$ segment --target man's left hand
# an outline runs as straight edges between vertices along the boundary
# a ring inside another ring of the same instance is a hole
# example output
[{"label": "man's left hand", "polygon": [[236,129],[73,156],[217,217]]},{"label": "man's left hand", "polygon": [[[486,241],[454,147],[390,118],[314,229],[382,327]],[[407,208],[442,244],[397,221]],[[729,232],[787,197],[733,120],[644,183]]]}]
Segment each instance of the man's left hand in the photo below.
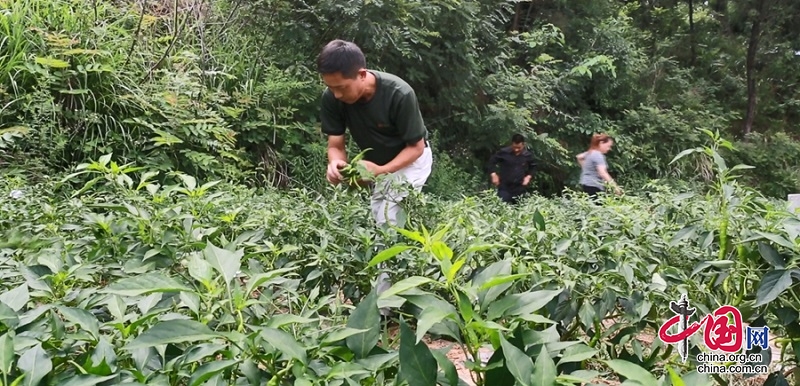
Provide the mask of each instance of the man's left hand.
[{"label": "man's left hand", "polygon": [[364,160],[360,161],[359,161],[372,175],[377,176],[383,174],[387,173],[386,172],[383,166],[378,165],[373,162]]},{"label": "man's left hand", "polygon": [[523,187],[524,186],[528,186],[530,182],[532,176],[528,175],[526,176],[525,176],[522,182]]}]

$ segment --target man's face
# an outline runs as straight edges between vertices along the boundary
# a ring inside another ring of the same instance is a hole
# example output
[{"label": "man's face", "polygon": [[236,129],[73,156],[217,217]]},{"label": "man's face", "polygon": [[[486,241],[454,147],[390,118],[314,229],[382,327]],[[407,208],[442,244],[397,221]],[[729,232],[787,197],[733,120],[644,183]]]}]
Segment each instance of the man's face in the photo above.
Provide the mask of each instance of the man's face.
[{"label": "man's face", "polygon": [[512,143],[511,147],[514,154],[520,154],[524,148],[525,143]]},{"label": "man's face", "polygon": [[325,83],[334,95],[336,99],[348,104],[352,104],[356,102],[362,97],[366,83],[366,70],[362,69],[357,73],[356,78],[352,79],[346,78],[339,72],[331,74],[324,74],[322,75],[324,83]]}]

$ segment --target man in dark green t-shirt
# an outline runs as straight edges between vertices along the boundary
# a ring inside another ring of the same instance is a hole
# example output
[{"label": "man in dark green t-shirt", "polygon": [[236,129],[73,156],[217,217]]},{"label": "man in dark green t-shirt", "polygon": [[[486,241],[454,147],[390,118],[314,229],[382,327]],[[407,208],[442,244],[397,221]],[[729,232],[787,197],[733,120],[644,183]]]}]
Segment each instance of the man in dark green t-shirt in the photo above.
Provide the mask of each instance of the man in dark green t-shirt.
[{"label": "man in dark green t-shirt", "polygon": [[[322,132],[327,135],[328,141],[327,153],[329,162],[327,169],[327,180],[334,185],[343,181],[339,170],[348,163],[345,147],[346,128],[361,150],[370,149],[361,161],[368,170],[376,176],[386,175],[392,178],[380,178],[373,188],[371,203],[372,214],[378,226],[386,224],[397,225],[397,215],[400,209],[399,204],[408,194],[407,190],[395,186],[395,182],[410,184],[415,190],[420,191],[431,173],[433,158],[427,138],[427,132],[414,90],[402,79],[392,74],[367,69],[365,57],[359,47],[353,43],[341,40],[333,40],[323,48],[317,59],[317,66],[327,87],[322,96],[321,105]],[[382,272],[377,279],[376,292],[380,294],[392,286],[388,274]],[[391,313],[385,308],[379,311],[386,317]]]},{"label": "man in dark green t-shirt", "polygon": [[[345,136],[346,128],[360,149],[372,149],[365,154],[363,162],[366,168],[376,176],[387,174],[393,177],[399,177],[419,191],[431,173],[432,163],[432,153],[427,140],[427,130],[422,117],[414,90],[403,79],[388,73],[366,69],[366,60],[360,48],[352,42],[334,40],[326,45],[317,58],[318,69],[327,87],[322,96],[321,107],[322,132],[328,136],[328,159],[327,180],[336,185],[343,180],[339,170],[346,165]],[[390,188],[388,178],[385,183],[375,186],[372,195],[372,213],[379,226],[388,223],[396,225],[400,201],[408,194],[399,189]]]}]

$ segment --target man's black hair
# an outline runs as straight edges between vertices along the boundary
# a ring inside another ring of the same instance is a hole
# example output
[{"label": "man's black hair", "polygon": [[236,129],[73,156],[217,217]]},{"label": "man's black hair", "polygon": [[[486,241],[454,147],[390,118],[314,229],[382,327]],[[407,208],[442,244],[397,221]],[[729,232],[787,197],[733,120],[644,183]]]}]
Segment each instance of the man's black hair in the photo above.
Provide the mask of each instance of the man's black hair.
[{"label": "man's black hair", "polygon": [[366,60],[364,55],[360,48],[354,43],[347,41],[337,39],[328,43],[322,50],[317,58],[317,64],[318,72],[322,74],[332,74],[337,72],[341,72],[343,77],[352,79],[356,77],[358,70],[362,68],[366,68]]},{"label": "man's black hair", "polygon": [[523,143],[525,142],[525,138],[520,134],[514,134],[512,137],[512,143],[516,144]]}]

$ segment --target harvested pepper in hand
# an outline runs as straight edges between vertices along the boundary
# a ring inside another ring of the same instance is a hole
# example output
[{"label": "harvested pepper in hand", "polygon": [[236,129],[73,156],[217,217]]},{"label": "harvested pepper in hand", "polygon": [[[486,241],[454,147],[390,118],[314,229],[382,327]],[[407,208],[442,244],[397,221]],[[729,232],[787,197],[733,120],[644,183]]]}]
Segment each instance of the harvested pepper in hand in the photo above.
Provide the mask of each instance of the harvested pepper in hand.
[{"label": "harvested pepper in hand", "polygon": [[371,148],[368,148],[358,154],[344,167],[340,169],[340,172],[345,179],[347,184],[351,187],[361,187],[364,182],[371,181],[375,176],[361,164],[359,162]]}]

